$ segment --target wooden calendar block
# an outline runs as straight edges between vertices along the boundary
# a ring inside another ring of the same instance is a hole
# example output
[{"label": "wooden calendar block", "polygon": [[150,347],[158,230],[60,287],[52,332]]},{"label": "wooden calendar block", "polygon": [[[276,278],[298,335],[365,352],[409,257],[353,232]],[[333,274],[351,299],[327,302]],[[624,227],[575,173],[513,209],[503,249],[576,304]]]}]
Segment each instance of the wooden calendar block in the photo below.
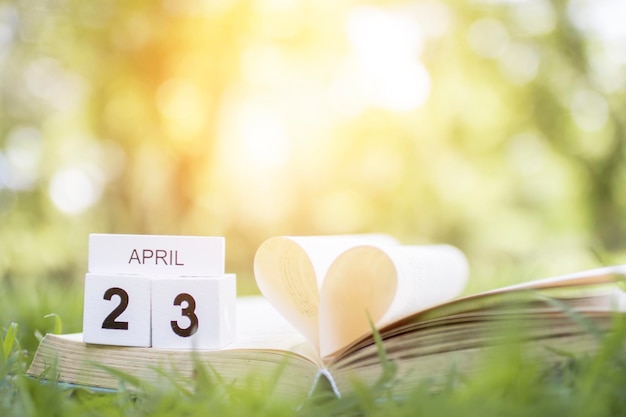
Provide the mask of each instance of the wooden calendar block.
[{"label": "wooden calendar block", "polygon": [[86,343],[113,345],[150,347],[151,343],[151,281],[148,277],[136,275],[112,275],[87,273],[85,280],[83,323],[83,338]]},{"label": "wooden calendar block", "polygon": [[154,279],[152,286],[152,346],[156,348],[211,349],[219,349],[231,343],[235,337],[235,309],[236,287],[235,274],[227,274],[220,277],[175,277]]},{"label": "wooden calendar block", "polygon": [[89,234],[88,268],[90,273],[123,274],[136,274],[154,276],[222,276],[225,272],[225,237],[205,236],[173,236],[151,235],[107,234]]}]

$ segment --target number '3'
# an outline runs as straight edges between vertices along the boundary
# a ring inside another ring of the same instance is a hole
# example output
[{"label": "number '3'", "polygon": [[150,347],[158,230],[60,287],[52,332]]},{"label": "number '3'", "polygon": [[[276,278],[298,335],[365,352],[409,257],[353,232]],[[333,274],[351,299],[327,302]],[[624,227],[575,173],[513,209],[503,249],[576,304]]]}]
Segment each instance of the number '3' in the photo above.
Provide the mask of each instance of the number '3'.
[{"label": "number '3'", "polygon": [[181,309],[182,316],[188,318],[190,322],[188,326],[183,328],[180,327],[177,321],[170,321],[171,327],[175,334],[182,337],[189,337],[197,332],[199,323],[198,318],[195,312],[196,305],[195,300],[189,293],[182,293],[177,295],[174,301],[174,306],[182,306],[183,302],[187,305]]}]

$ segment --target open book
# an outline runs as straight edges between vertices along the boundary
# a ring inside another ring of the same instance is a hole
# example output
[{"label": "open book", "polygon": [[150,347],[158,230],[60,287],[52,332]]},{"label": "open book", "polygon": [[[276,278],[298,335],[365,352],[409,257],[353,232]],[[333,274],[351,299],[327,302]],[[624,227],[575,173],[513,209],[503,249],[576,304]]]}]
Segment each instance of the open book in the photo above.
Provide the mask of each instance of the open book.
[{"label": "open book", "polygon": [[[523,338],[528,354],[558,361],[556,351],[563,350],[575,354],[593,351],[599,340],[573,316],[582,317],[599,332],[610,331],[615,312],[626,310],[626,297],[617,284],[626,276],[626,267],[611,267],[560,277],[539,280],[459,298],[468,277],[467,261],[459,249],[446,245],[422,246],[402,246],[388,236],[368,235],[362,236],[304,237],[276,237],[264,242],[257,252],[254,265],[255,277],[264,297],[244,297],[237,300],[237,341],[221,350],[181,350],[108,346],[84,344],[81,334],[44,336],[27,373],[37,378],[52,365],[58,374],[59,381],[86,386],[115,389],[119,387],[117,370],[149,382],[156,381],[165,374],[184,384],[193,380],[198,363],[206,364],[228,383],[245,382],[247,374],[276,376],[276,392],[282,395],[305,395],[315,387],[320,377],[326,378],[337,395],[351,391],[355,380],[373,385],[383,374],[379,347],[384,348],[387,360],[394,362],[401,384],[396,384],[399,393],[427,380],[435,386],[444,380],[450,371],[469,372],[479,368],[486,353],[507,340],[502,323],[514,323]],[[382,339],[381,346],[376,343],[377,334]]]}]

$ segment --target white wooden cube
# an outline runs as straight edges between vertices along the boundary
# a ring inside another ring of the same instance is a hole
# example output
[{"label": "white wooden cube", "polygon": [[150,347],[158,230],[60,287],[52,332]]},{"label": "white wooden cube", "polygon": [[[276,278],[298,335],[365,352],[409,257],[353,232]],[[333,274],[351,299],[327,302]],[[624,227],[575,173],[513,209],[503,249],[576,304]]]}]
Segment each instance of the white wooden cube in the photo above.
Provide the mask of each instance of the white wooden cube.
[{"label": "white wooden cube", "polygon": [[155,279],[152,284],[152,347],[157,348],[202,349],[219,349],[233,342],[235,337],[235,313],[236,283],[234,274],[226,274],[219,277],[169,277]]},{"label": "white wooden cube", "polygon": [[151,279],[145,276],[131,275],[97,274],[87,273],[85,280],[84,306],[83,317],[83,338],[86,343],[127,346],[134,346],[147,347],[151,346]]},{"label": "white wooden cube", "polygon": [[176,236],[154,235],[106,234],[90,234],[89,239],[88,266],[89,272],[95,273],[118,274],[134,274],[154,276],[221,276],[225,274],[225,238],[217,236]]}]

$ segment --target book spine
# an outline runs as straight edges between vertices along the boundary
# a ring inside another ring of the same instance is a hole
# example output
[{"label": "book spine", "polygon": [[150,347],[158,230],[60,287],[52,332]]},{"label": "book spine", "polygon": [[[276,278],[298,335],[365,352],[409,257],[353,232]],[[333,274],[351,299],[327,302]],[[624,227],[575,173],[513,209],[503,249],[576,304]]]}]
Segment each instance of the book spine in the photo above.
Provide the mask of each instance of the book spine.
[{"label": "book spine", "polygon": [[90,273],[109,274],[136,274],[154,276],[223,276],[225,272],[225,237],[144,235],[116,234],[89,234],[89,249],[88,268]]}]

